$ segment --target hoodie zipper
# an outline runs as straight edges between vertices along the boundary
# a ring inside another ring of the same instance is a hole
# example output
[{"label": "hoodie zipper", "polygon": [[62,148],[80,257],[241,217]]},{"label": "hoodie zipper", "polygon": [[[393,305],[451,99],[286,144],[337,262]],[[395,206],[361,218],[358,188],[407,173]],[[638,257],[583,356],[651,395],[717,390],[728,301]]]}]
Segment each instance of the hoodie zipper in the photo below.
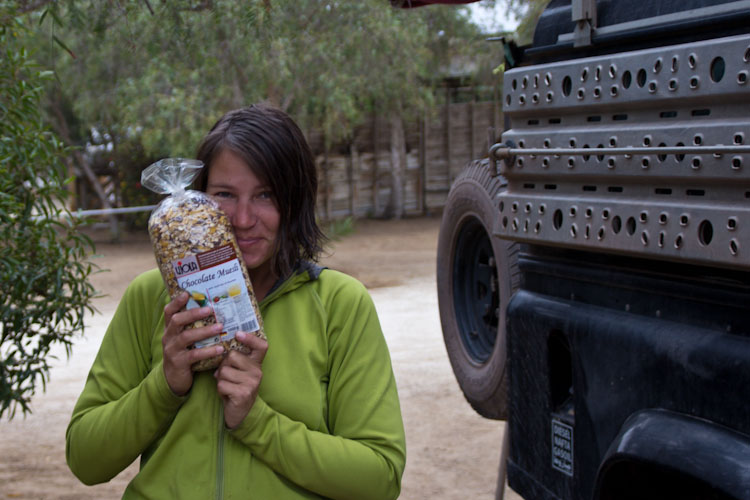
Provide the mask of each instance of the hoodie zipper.
[{"label": "hoodie zipper", "polygon": [[224,426],[223,405],[220,403],[218,407],[219,421],[218,447],[217,454],[216,495],[217,500],[223,500],[224,474],[224,449],[225,431]]}]

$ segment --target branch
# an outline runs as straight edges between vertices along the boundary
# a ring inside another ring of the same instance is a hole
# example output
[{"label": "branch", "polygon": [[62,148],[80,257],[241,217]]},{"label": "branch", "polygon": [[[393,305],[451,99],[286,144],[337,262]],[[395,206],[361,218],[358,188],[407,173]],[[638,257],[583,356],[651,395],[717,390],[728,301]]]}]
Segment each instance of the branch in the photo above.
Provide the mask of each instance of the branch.
[{"label": "branch", "polygon": [[26,13],[34,11],[39,9],[45,6],[50,3],[52,3],[56,0],[19,0],[19,6],[18,13]]}]

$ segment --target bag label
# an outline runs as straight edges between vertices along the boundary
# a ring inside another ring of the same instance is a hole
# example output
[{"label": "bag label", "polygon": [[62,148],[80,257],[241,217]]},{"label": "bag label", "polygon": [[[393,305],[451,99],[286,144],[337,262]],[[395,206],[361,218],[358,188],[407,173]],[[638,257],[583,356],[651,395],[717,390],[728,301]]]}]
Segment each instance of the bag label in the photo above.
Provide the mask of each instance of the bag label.
[{"label": "bag label", "polygon": [[231,243],[208,251],[178,259],[172,263],[178,285],[189,293],[190,297],[187,304],[187,309],[208,306],[213,308],[217,321],[223,324],[223,331],[218,335],[195,343],[195,347],[203,347],[233,339],[237,331],[253,332],[259,330],[259,323],[245,281],[240,262]]}]

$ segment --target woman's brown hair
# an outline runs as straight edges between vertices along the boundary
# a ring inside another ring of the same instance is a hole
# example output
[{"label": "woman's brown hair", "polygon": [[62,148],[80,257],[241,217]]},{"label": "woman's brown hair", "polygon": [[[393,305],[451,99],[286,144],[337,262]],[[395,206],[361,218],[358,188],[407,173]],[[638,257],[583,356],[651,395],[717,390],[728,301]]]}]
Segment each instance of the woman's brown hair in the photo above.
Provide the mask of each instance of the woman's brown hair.
[{"label": "woman's brown hair", "polygon": [[281,218],[273,266],[278,276],[286,276],[300,260],[317,260],[324,237],[316,221],[315,212],[318,180],[316,168],[311,150],[301,130],[288,114],[267,104],[255,104],[250,106],[230,111],[220,118],[204,138],[198,149],[197,159],[206,164],[194,182],[196,190],[205,191],[209,171],[213,161],[223,150],[228,150],[241,157],[257,176],[269,185],[273,193]]}]

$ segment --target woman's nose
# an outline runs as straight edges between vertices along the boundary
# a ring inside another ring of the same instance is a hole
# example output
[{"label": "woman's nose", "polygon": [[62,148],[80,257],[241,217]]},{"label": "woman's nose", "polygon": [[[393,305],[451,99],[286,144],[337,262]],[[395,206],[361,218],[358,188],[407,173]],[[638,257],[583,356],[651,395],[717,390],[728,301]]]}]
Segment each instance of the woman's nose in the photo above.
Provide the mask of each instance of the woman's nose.
[{"label": "woman's nose", "polygon": [[254,209],[253,204],[245,200],[241,200],[236,205],[234,213],[232,215],[231,222],[233,226],[243,228],[252,227],[257,221],[257,216]]}]

